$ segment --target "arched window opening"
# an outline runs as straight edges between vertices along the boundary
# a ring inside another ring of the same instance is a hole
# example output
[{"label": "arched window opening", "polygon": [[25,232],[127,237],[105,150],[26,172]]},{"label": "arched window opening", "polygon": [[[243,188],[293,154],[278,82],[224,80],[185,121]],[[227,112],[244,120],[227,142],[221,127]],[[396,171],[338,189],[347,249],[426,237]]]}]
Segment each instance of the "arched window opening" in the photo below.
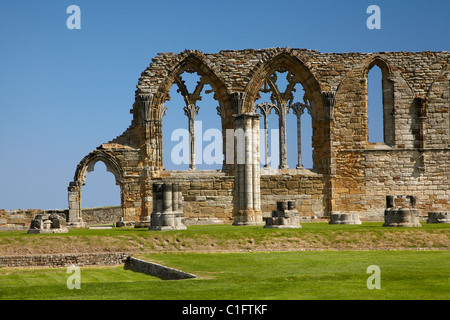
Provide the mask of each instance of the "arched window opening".
[{"label": "arched window opening", "polygon": [[305,111],[301,117],[301,163],[302,167],[306,169],[313,169],[313,159],[312,136],[312,118],[310,114],[309,110],[305,110]]},{"label": "arched window opening", "polygon": [[189,134],[187,120],[183,110],[185,103],[182,95],[177,92],[178,88],[173,84],[169,92],[170,101],[166,101],[165,106],[167,107],[166,112],[162,119],[163,149],[163,156],[164,166],[166,170],[189,170]]},{"label": "arched window opening", "polygon": [[381,69],[376,65],[371,69],[370,69],[367,76],[368,84],[368,142],[385,142],[384,135],[384,122],[383,118],[384,114],[383,105],[383,93],[382,82],[383,78]]},{"label": "arched window opening", "polygon": [[278,168],[279,162],[279,124],[278,117],[276,114],[276,101],[274,97],[273,92],[268,82],[265,82],[258,93],[257,99],[255,102],[255,112],[261,114],[260,121],[260,157],[261,167],[267,169],[271,168],[274,169]]},{"label": "arched window opening", "polygon": [[[271,168],[304,168],[302,161],[302,153],[304,153],[306,162],[306,168],[312,168],[312,116],[302,116],[305,112],[311,114],[311,109],[309,103],[305,98],[305,92],[303,87],[295,76],[284,67],[281,67],[267,77],[258,93],[255,103],[255,110],[262,115],[261,120],[260,128],[264,133],[261,137],[260,157],[265,169],[269,167],[268,162]],[[279,138],[275,143],[274,138],[275,135]],[[275,153],[278,157],[278,161],[275,161]],[[270,149],[268,153],[266,151],[267,145]],[[276,119],[270,116],[276,114]],[[277,148],[273,148],[276,144]]]},{"label": "arched window opening", "polygon": [[177,76],[169,92],[169,100],[165,104],[166,110],[162,120],[163,134],[163,144],[164,166],[166,170],[217,170],[222,168],[223,160],[221,110],[213,96],[213,91],[210,85],[193,69],[188,69],[183,73]]},{"label": "arched window opening", "polygon": [[94,171],[87,174],[86,179],[86,184],[82,188],[82,208],[91,208],[111,206],[120,206],[121,204],[120,186],[116,184],[116,177],[110,172],[108,172],[104,162],[98,161],[94,167]]}]

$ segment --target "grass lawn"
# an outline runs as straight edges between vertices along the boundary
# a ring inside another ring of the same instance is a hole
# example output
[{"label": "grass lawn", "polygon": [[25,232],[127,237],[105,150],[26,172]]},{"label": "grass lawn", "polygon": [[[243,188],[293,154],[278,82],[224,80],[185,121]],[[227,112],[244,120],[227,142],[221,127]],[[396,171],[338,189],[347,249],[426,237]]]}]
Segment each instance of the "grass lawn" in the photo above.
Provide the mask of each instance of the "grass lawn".
[{"label": "grass lawn", "polygon": [[[41,268],[37,269],[15,268],[0,268],[0,299],[69,299],[118,299],[205,300],[239,299],[264,300],[313,299],[331,300],[336,299],[363,300],[378,299],[423,300],[450,299],[450,251],[407,251],[311,251],[265,252],[201,253],[190,252],[144,253],[135,256],[156,262],[198,275],[195,279],[167,281],[125,269],[121,266],[113,267],[81,267],[81,289],[67,290],[66,282],[69,276],[64,268]],[[366,282],[371,274],[365,273],[370,265],[380,266],[381,289],[368,290]]]}]

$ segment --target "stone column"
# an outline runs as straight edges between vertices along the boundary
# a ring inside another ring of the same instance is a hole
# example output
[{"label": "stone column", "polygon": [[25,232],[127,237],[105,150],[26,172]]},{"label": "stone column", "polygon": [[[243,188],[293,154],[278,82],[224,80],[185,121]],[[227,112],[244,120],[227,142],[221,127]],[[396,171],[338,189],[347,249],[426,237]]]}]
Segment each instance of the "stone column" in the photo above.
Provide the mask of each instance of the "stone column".
[{"label": "stone column", "polygon": [[296,115],[297,121],[297,147],[298,159],[298,163],[296,167],[298,169],[303,168],[302,164],[301,153],[301,116],[304,112],[304,108],[307,106],[299,103],[294,103],[294,104],[289,107],[294,111],[292,112]]},{"label": "stone column", "polygon": [[287,161],[287,153],[286,132],[286,118],[288,111],[287,104],[283,101],[279,106],[277,114],[278,114],[279,118],[279,129],[280,157],[280,161],[279,168],[282,169],[288,168]]},{"label": "stone column", "polygon": [[233,225],[263,225],[260,196],[260,170],[259,147],[259,119],[260,115],[255,113],[247,113],[233,116],[235,117],[236,143],[235,142],[236,157],[235,193],[234,210],[234,220]]},{"label": "stone column", "polygon": [[68,195],[69,211],[67,221],[67,226],[72,227],[79,228],[87,226],[82,220],[81,199],[81,182],[70,182],[68,189]]},{"label": "stone column", "polygon": [[189,167],[191,170],[195,170],[196,168],[195,142],[195,118],[198,113],[199,107],[198,107],[194,104],[189,104],[188,106],[183,108],[185,114],[188,118],[189,122],[189,132],[190,154],[190,162]]},{"label": "stone column", "polygon": [[268,162],[269,156],[269,152],[268,131],[268,117],[270,114],[273,107],[274,106],[268,103],[264,103],[260,104],[255,107],[255,111],[259,108],[264,119],[264,135],[265,151],[264,168],[268,168],[270,167]]},{"label": "stone column", "polygon": [[297,115],[297,144],[298,156],[298,160],[297,169],[302,168],[301,151],[301,116],[299,115]]}]

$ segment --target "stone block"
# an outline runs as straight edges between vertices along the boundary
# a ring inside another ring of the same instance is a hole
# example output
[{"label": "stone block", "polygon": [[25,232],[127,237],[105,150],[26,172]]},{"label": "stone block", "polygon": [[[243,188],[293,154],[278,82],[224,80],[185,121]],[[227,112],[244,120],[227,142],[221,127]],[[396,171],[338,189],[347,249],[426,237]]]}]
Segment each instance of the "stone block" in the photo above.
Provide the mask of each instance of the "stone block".
[{"label": "stone block", "polygon": [[330,215],[330,219],[329,224],[334,224],[353,225],[357,225],[361,224],[360,218],[358,213],[333,213]]},{"label": "stone block", "polygon": [[448,214],[448,212],[430,211],[428,214],[427,224],[440,223],[450,223],[450,218]]}]

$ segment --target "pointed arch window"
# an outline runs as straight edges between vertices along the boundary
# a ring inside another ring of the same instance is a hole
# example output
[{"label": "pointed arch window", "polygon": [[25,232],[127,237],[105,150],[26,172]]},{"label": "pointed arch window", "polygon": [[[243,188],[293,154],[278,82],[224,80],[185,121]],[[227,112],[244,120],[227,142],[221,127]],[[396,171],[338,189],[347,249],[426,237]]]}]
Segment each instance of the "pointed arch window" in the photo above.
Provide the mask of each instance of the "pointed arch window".
[{"label": "pointed arch window", "polygon": [[367,122],[368,135],[367,142],[384,143],[391,146],[395,144],[394,109],[394,93],[393,82],[391,79],[391,72],[387,63],[383,60],[377,58],[370,63],[367,69],[366,80],[367,78],[367,106],[368,124]]}]

